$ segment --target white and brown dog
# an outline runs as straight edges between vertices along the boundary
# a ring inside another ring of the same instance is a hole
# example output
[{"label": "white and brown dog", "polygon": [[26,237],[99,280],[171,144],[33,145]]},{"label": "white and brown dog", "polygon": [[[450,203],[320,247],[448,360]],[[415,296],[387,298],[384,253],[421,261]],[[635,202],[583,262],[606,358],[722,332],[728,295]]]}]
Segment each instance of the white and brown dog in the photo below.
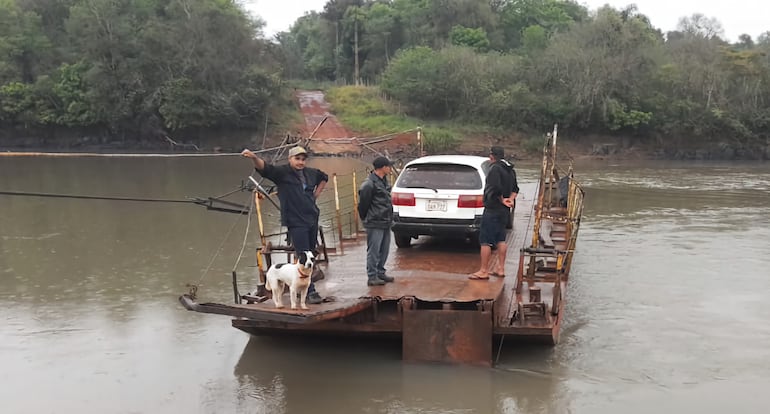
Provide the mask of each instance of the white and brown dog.
[{"label": "white and brown dog", "polygon": [[311,276],[314,264],[314,256],[312,252],[308,251],[300,252],[297,264],[291,263],[284,263],[272,265],[267,271],[265,288],[272,291],[272,297],[277,309],[283,308],[282,296],[286,285],[288,285],[290,294],[291,304],[291,309],[297,309],[297,294],[300,294],[300,307],[305,310],[309,309],[306,304],[306,298],[311,280]]}]

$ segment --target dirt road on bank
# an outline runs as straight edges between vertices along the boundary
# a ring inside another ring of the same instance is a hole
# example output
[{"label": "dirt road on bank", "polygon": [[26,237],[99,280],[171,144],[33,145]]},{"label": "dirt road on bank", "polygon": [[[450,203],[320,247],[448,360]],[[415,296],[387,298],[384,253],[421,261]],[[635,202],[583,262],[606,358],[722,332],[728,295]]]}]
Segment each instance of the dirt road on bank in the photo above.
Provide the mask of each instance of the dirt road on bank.
[{"label": "dirt road on bank", "polygon": [[398,158],[404,155],[413,153],[417,147],[416,130],[417,124],[414,130],[403,132],[381,137],[357,137],[353,132],[346,128],[332,112],[331,106],[326,100],[323,92],[316,90],[296,90],[295,96],[304,119],[303,136],[309,137],[322,120],[326,117],[326,120],[313,136],[309,144],[308,150],[315,154],[322,155],[334,155],[371,156],[377,154],[382,154]]},{"label": "dirt road on bank", "polygon": [[297,90],[295,95],[304,118],[304,136],[309,137],[321,121],[325,118],[327,119],[311,139],[308,150],[316,154],[330,155],[347,154],[359,154],[361,150],[350,131],[342,125],[335,115],[331,113],[330,106],[326,100],[323,91]]}]

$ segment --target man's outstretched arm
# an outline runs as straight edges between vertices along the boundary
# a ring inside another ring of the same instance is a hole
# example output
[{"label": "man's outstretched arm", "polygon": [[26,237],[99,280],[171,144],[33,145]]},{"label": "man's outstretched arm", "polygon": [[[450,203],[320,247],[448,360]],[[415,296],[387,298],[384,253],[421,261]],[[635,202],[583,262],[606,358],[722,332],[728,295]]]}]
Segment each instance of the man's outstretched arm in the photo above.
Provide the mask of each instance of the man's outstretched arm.
[{"label": "man's outstretched arm", "polygon": [[251,159],[254,165],[257,170],[262,171],[265,169],[265,165],[266,165],[265,161],[259,157],[249,149],[244,149],[241,154],[243,156]]}]

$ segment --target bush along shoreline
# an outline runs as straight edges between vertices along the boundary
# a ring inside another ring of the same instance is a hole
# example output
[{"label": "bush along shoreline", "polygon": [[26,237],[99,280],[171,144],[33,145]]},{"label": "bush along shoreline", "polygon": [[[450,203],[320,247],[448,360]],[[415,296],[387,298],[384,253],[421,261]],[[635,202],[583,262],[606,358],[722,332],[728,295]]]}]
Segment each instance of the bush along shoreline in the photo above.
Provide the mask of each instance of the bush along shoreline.
[{"label": "bush along shoreline", "polygon": [[[197,148],[234,148],[240,143],[261,144],[265,136],[274,140],[303,128],[291,89],[323,86],[344,124],[361,136],[390,133],[423,126],[429,152],[469,152],[493,142],[527,154],[535,151],[542,134],[558,122],[562,137],[574,143],[576,152],[585,156],[693,159],[767,159],[770,129],[770,31],[755,38],[743,34],[734,42],[726,40],[718,20],[697,14],[682,17],[676,30],[663,32],[633,5],[621,8],[606,6],[591,10],[571,0],[536,0],[457,2],[434,0],[385,2],[372,0],[328,1],[321,12],[305,13],[287,30],[269,38],[264,33],[265,22],[238,2],[149,0],[142,2],[91,2],[76,0],[56,3],[10,0],[0,3],[0,148],[101,148],[185,151]],[[327,87],[352,84],[358,89]]]}]

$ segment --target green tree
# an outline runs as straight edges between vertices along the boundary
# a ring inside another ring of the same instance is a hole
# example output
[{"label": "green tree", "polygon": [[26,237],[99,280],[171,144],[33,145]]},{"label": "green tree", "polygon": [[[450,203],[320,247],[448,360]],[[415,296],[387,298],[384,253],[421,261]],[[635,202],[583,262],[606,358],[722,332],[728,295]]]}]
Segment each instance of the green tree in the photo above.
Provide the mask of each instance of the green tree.
[{"label": "green tree", "polygon": [[574,125],[584,128],[594,125],[610,129],[617,129],[618,122],[629,117],[632,111],[647,112],[641,107],[649,79],[657,66],[656,53],[662,42],[661,36],[650,24],[646,17],[635,12],[633,8],[620,11],[607,7],[599,10],[595,19],[575,26],[567,32],[555,35],[551,45],[537,61],[531,81],[549,93],[567,96],[572,110],[567,120]]},{"label": "green tree", "polygon": [[453,27],[450,33],[450,39],[452,44],[458,46],[465,46],[470,47],[479,52],[484,52],[488,51],[490,43],[486,33],[483,28],[468,28],[458,25]]},{"label": "green tree", "polygon": [[537,25],[532,25],[523,30],[522,35],[522,47],[526,54],[531,56],[547,48],[548,44],[548,35],[545,29],[541,26]]},{"label": "green tree", "polygon": [[363,38],[361,42],[367,59],[362,66],[362,76],[369,79],[375,79],[389,63],[394,52],[403,45],[403,30],[396,10],[390,3],[373,3],[367,13],[367,18],[364,22]]},{"label": "green tree", "polygon": [[363,27],[363,22],[366,18],[366,12],[360,6],[351,6],[346,11],[344,17],[346,23],[348,27],[352,26],[353,36],[354,75],[354,81],[357,86],[361,84],[360,74],[359,53],[359,27]]},{"label": "green tree", "polygon": [[444,90],[445,86],[442,77],[442,63],[438,53],[427,47],[422,46],[400,51],[388,67],[387,71],[383,74],[382,85],[383,90],[395,99],[406,104],[417,113],[423,115],[446,115],[445,108],[440,106],[446,97]]},{"label": "green tree", "polygon": [[41,57],[49,53],[51,44],[48,38],[43,31],[40,16],[34,12],[21,9],[14,0],[0,0],[0,83],[17,80],[27,83],[34,82],[40,71],[38,67]]},{"label": "green tree", "polygon": [[36,120],[36,114],[34,111],[34,99],[32,85],[19,82],[11,82],[0,86],[0,121],[7,123],[21,123],[25,124]]},{"label": "green tree", "polygon": [[503,33],[504,43],[502,50],[513,50],[522,46],[524,31],[533,26],[541,26],[548,38],[555,33],[565,31],[574,23],[588,20],[588,14],[585,8],[572,1],[550,0],[502,0],[498,6],[501,20],[500,27]]},{"label": "green tree", "polygon": [[293,24],[288,33],[284,33],[279,36],[280,48],[284,57],[284,73],[293,78],[305,78],[319,80],[333,80],[335,76],[335,47],[334,38],[329,36],[329,22],[324,19],[321,14],[313,12],[305,15],[300,18]]},{"label": "green tree", "polygon": [[497,23],[497,17],[493,11],[488,1],[472,0],[430,0],[426,3],[430,19],[420,23],[428,25],[433,31],[433,40],[432,45],[435,47],[446,45],[448,39],[454,27],[459,26],[470,28],[479,28],[486,33],[493,31]]},{"label": "green tree", "polygon": [[79,62],[75,64],[62,64],[53,75],[50,91],[45,88],[46,82],[40,82],[43,90],[48,91],[47,98],[38,102],[38,107],[42,116],[41,123],[72,127],[93,126],[101,121],[88,95],[88,87],[84,80],[85,75],[89,69],[88,65],[83,62]]}]

